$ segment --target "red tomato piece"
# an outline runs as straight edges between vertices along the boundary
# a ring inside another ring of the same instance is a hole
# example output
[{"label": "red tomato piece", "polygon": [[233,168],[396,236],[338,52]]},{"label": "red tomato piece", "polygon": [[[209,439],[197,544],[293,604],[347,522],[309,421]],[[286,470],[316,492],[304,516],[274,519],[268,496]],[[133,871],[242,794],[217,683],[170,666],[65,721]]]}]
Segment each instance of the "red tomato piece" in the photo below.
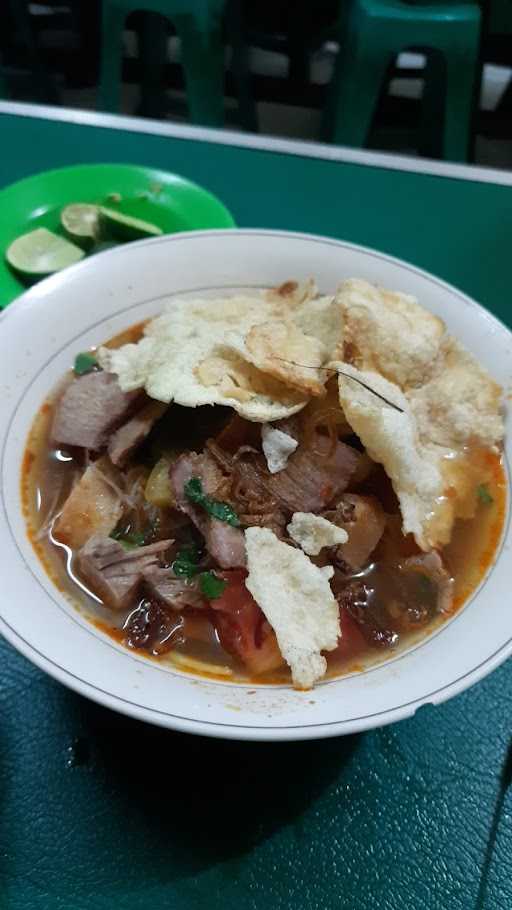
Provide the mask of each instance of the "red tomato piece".
[{"label": "red tomato piece", "polygon": [[364,636],[358,624],[343,607],[340,611],[341,636],[339,637],[337,648],[328,655],[338,659],[348,660],[359,654],[363,651],[367,650],[368,646]]},{"label": "red tomato piece", "polygon": [[220,597],[211,600],[210,605],[214,612],[214,621],[222,647],[229,653],[241,660],[252,673],[259,674],[280,668],[284,662],[278,646],[275,634],[255,600],[245,586],[246,572],[243,568],[225,571],[216,571],[217,575],[228,583]]}]

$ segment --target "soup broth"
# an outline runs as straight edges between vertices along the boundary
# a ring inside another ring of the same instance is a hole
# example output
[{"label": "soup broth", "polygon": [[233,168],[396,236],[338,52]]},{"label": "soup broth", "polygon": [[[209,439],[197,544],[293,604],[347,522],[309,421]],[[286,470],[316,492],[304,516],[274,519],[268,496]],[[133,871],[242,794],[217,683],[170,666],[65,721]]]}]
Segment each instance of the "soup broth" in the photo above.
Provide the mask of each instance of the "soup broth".
[{"label": "soup broth", "polygon": [[[244,636],[252,635],[259,649],[270,640],[264,618],[245,602],[243,569],[222,570],[208,554],[201,534],[184,512],[158,499],[158,481],[166,488],[168,470],[182,452],[199,452],[210,443],[219,469],[238,460],[258,460],[259,425],[233,419],[230,409],[218,406],[187,408],[173,405],[153,423],[152,429],[122,467],[106,481],[119,491],[123,510],[109,539],[120,541],[126,548],[155,546],[161,541],[173,541],[158,556],[158,571],[196,587],[189,603],[171,609],[149,589],[140,586],[129,605],[113,611],[104,595],[81,571],[76,549],[56,533],[56,522],[69,496],[91,464],[103,473],[106,455],[75,446],[56,444],[51,436],[56,407],[67,383],[76,381],[71,374],[36,416],[27,444],[22,471],[22,496],[30,539],[37,554],[53,581],[102,631],[134,651],[192,672],[223,679],[270,683],[290,682],[289,670],[270,655],[258,663],[242,660]],[[360,456],[358,466],[343,494],[347,520],[354,520],[354,511],[376,500],[383,529],[370,553],[362,561],[337,558],[331,584],[340,606],[342,636],[337,649],[326,654],[329,677],[349,673],[383,660],[429,635],[467,601],[493,562],[502,532],[506,507],[506,482],[500,452],[474,453],[480,469],[474,514],[466,520],[457,519],[450,543],[442,549],[443,580],[428,565],[411,536],[403,537],[397,499],[382,467],[371,462],[346,424],[314,422],[320,459],[330,457],[328,449],[341,440]],[[140,324],[109,342],[112,347],[139,339],[142,329]],[[207,575],[205,584],[225,586],[201,599],[196,580]],[[300,426],[306,440],[308,421],[318,404],[312,403],[301,413]],[[235,497],[228,490],[224,499],[240,511],[240,477]],[[449,609],[440,609],[443,585],[450,584]],[[330,563],[333,551],[311,558],[319,566]],[[328,519],[340,519],[334,504],[324,512]],[[157,486],[151,502],[147,497],[150,476]],[[257,517],[240,521],[263,523],[261,510]],[[156,464],[162,464],[162,479],[155,474]],[[275,517],[269,514],[266,520],[272,526]],[[226,601],[226,585],[232,599]]]}]

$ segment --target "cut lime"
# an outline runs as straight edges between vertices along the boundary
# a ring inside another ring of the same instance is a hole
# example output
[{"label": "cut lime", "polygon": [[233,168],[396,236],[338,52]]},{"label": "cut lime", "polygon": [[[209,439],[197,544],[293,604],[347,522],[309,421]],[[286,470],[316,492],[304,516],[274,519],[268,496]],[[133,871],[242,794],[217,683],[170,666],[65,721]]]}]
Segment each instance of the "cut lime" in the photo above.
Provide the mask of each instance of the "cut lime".
[{"label": "cut lime", "polygon": [[99,207],[95,205],[83,203],[69,204],[61,211],[60,219],[63,227],[70,238],[76,242],[88,248],[92,246],[98,238],[99,234]]},{"label": "cut lime", "polygon": [[51,232],[45,228],[39,228],[17,238],[8,248],[6,254],[7,261],[12,268],[24,276],[36,278],[45,276],[56,272],[81,260],[85,255],[84,251],[67,240]]},{"label": "cut lime", "polygon": [[100,207],[100,219],[102,227],[113,236],[122,241],[128,241],[161,235],[163,232],[160,228],[153,224],[140,219],[125,215],[120,212],[103,207]]}]

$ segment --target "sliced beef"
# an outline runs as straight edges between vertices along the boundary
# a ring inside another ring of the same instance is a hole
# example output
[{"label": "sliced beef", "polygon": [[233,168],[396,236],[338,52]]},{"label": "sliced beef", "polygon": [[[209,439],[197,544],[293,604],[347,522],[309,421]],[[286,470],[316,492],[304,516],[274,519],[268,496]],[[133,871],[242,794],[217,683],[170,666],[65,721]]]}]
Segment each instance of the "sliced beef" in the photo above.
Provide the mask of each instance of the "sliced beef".
[{"label": "sliced beef", "polygon": [[208,496],[222,501],[228,493],[230,482],[213,458],[209,454],[198,455],[194,453],[185,453],[171,466],[170,473],[171,481],[177,505],[183,512],[189,516],[205,539],[207,549],[214,560],[223,568],[230,568],[244,566],[246,561],[244,536],[241,530],[210,516],[205,510],[188,500],[184,488],[186,483],[193,477],[197,477],[201,480],[203,489]]},{"label": "sliced beef", "polygon": [[453,604],[453,596],[454,580],[449,574],[442,561],[438,551],[432,551],[405,559],[400,568],[406,580],[415,582],[415,593],[418,599],[427,603],[433,600],[436,612],[449,613]]},{"label": "sliced beef", "polygon": [[219,500],[229,492],[229,480],[214,459],[207,453],[199,455],[193,452],[188,452],[180,456],[170,467],[170,474],[171,482],[177,507],[190,516],[194,522],[210,517],[203,510],[189,500],[185,492],[185,486],[192,477],[196,477],[201,480],[203,491],[209,496]]},{"label": "sliced beef", "polygon": [[366,564],[371,554],[377,545],[385,529],[386,519],[384,511],[380,503],[375,497],[346,493],[339,499],[335,509],[324,512],[322,516],[345,530],[349,538],[347,542],[336,548],[335,559],[338,564],[346,567],[348,571],[355,571]]},{"label": "sliced beef", "polygon": [[205,601],[200,592],[196,579],[185,580],[174,577],[169,569],[154,565],[143,572],[145,584],[151,595],[166,606],[178,611],[188,608],[196,608],[201,609],[205,607]]},{"label": "sliced beef", "polygon": [[108,454],[113,464],[120,467],[124,466],[132,454],[148,436],[155,423],[165,412],[167,405],[151,400],[113,434],[108,445]]},{"label": "sliced beef", "polygon": [[236,528],[214,518],[211,518],[209,528],[206,538],[207,547],[211,555],[222,568],[231,568],[244,566],[246,562],[245,541],[243,533],[239,528]]},{"label": "sliced beef", "polygon": [[[278,506],[290,512],[300,511],[317,513],[328,506],[331,501],[346,489],[359,462],[360,455],[357,451],[341,442],[337,441],[332,449],[330,438],[316,433],[312,445],[308,446],[302,441],[288,460],[286,468],[274,475],[269,472],[263,455],[248,453],[242,456],[236,461],[234,472],[238,486],[242,486],[247,495],[252,491],[255,498],[260,498],[260,491],[264,490],[268,500],[269,494]],[[290,432],[290,428],[286,424],[286,432]]]},{"label": "sliced beef", "polygon": [[115,375],[100,371],[96,371],[73,379],[65,390],[57,406],[52,429],[52,437],[59,445],[79,446],[95,451],[101,450],[107,443],[110,435],[116,429],[130,416],[143,401],[146,395],[140,390],[122,392]]},{"label": "sliced beef", "polygon": [[119,477],[106,458],[102,458],[90,464],[68,497],[60,514],[55,521],[53,527],[53,535],[59,541],[74,549],[79,549],[94,535],[98,534],[107,536],[115,528],[123,514],[123,495],[118,486]]},{"label": "sliced beef", "polygon": [[84,580],[103,601],[107,607],[114,609],[125,609],[131,606],[140,589],[145,572],[158,565],[158,556],[171,546],[172,540],[165,540],[149,545],[128,550],[118,541],[97,534],[85,543],[78,553],[77,567]]}]

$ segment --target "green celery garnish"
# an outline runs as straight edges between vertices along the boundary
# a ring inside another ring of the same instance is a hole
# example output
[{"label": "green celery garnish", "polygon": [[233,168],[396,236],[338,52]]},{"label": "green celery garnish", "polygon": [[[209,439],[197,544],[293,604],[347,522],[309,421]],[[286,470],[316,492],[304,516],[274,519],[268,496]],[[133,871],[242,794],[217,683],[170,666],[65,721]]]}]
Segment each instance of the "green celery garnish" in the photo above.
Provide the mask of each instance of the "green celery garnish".
[{"label": "green celery garnish", "polygon": [[225,522],[235,527],[239,526],[240,522],[236,513],[229,504],[214,499],[204,493],[201,480],[197,477],[192,477],[185,485],[184,489],[187,497],[190,501],[202,507],[208,514],[217,519]]},{"label": "green celery garnish", "polygon": [[200,557],[200,552],[198,548],[194,546],[187,546],[179,550],[175,559],[171,567],[174,574],[179,577],[191,578],[199,572],[198,562]]},{"label": "green celery garnish", "polygon": [[99,367],[97,359],[94,355],[88,352],[82,352],[76,356],[74,364],[74,373],[79,376],[97,370]]},{"label": "green celery garnish", "polygon": [[493,504],[494,500],[488,489],[487,484],[480,484],[477,488],[477,494],[479,499],[483,504],[488,505]]},{"label": "green celery garnish", "polygon": [[217,576],[211,571],[207,572],[203,572],[199,577],[199,584],[201,592],[206,598],[211,600],[219,598],[222,594],[227,585],[227,582]]}]

